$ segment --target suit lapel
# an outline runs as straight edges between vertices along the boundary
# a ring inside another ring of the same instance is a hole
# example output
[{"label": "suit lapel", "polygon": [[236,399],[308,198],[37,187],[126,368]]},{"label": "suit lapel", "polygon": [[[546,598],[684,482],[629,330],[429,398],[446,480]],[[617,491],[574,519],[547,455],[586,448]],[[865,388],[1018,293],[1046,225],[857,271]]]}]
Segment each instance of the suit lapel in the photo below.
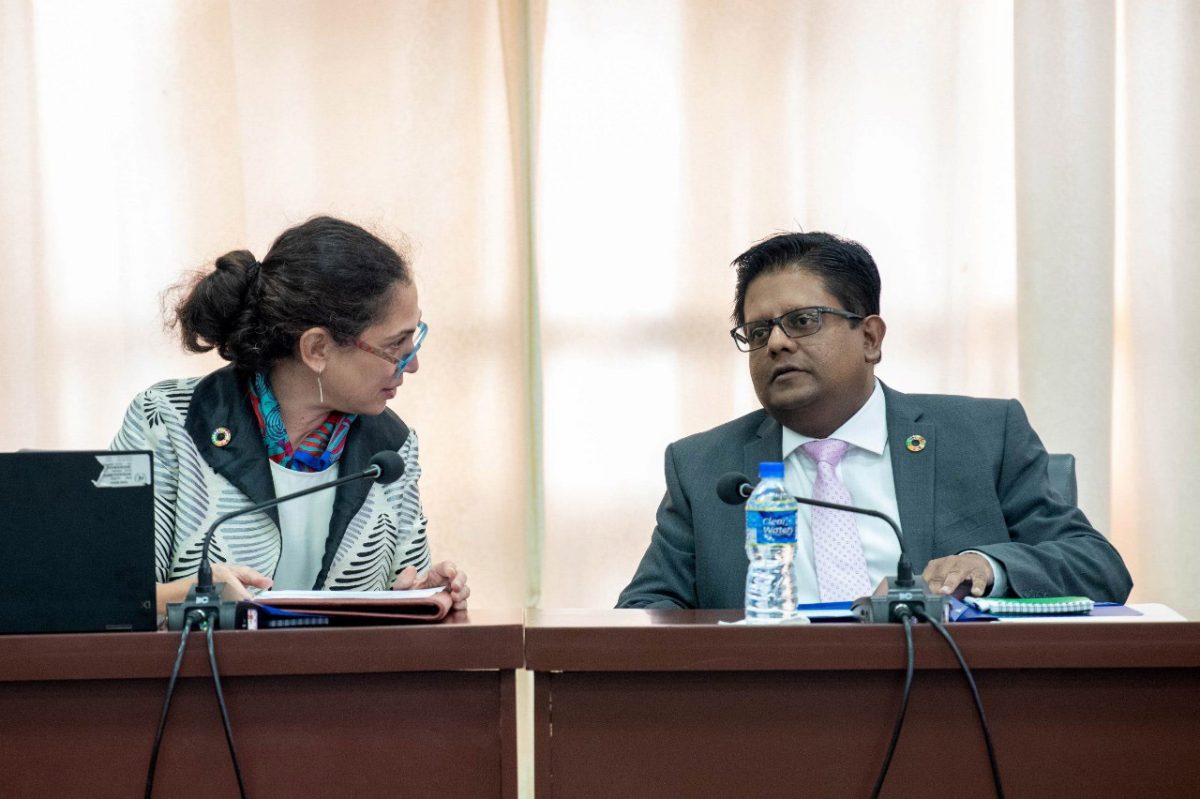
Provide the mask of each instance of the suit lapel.
[{"label": "suit lapel", "polygon": [[[408,437],[408,428],[386,411],[379,416],[358,416],[347,433],[346,444],[340,459],[340,476],[344,477],[361,472],[367,468],[371,457],[382,449],[397,451]],[[314,589],[318,589],[325,583],[330,568],[351,521],[361,508],[374,482],[365,478],[341,485],[336,490],[324,555]],[[402,433],[398,438],[395,423],[398,423]],[[388,416],[395,420],[391,425]]]},{"label": "suit lapel", "polygon": [[[362,505],[373,484],[372,480],[362,479],[341,485],[336,490],[321,568],[314,588],[321,586],[324,582],[350,521]],[[340,466],[339,476],[343,477],[360,472],[367,468],[369,459],[374,453],[375,441],[366,441],[362,434],[366,419],[360,416],[353,423],[347,434],[344,450],[339,460]]]},{"label": "suit lapel", "polygon": [[782,426],[769,415],[764,415],[764,419],[758,428],[756,437],[749,440],[744,449],[744,473],[752,484],[757,483],[759,468],[759,464],[765,461],[782,461]]},{"label": "suit lapel", "polygon": [[[215,471],[234,485],[255,504],[275,498],[273,481],[261,432],[251,409],[241,382],[232,367],[225,367],[205,377],[197,384],[188,408],[185,427],[203,458]],[[278,528],[279,524],[278,511],[270,507],[267,512]],[[221,427],[228,431],[228,436],[223,439],[215,434]],[[228,441],[223,447],[213,442],[215,438]]]},{"label": "suit lapel", "polygon": [[[918,572],[931,557],[934,516],[934,492],[937,452],[936,425],[919,423],[923,413],[917,402],[906,395],[893,391],[884,384],[889,448],[901,526],[909,558]],[[907,441],[914,435],[924,437],[924,446],[917,451],[910,450]]]}]

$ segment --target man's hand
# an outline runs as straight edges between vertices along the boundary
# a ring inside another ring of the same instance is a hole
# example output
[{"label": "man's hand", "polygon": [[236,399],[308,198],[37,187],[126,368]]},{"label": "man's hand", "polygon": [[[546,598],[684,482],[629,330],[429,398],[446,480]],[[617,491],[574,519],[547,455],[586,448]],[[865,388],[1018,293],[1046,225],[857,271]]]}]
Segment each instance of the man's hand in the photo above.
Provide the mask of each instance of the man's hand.
[{"label": "man's hand", "polygon": [[458,569],[455,564],[448,560],[434,564],[423,574],[418,573],[415,567],[410,566],[401,571],[392,587],[395,590],[423,589],[448,585],[454,610],[464,610],[467,606],[466,601],[470,594],[466,573]]},{"label": "man's hand", "polygon": [[930,561],[924,570],[922,575],[932,593],[951,594],[960,599],[969,594],[978,597],[984,596],[993,585],[995,577],[990,564],[986,558],[977,553],[965,553],[940,558]]}]

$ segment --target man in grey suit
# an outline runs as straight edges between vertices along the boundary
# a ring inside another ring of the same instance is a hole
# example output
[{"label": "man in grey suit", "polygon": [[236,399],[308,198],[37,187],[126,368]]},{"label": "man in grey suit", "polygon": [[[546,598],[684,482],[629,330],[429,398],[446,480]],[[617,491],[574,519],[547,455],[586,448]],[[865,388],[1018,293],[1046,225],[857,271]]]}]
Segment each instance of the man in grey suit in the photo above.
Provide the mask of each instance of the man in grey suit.
[{"label": "man in grey suit", "polygon": [[[835,440],[843,454],[832,466],[851,503],[897,516],[911,561],[933,590],[948,594],[1039,596],[1084,595],[1099,601],[1125,601],[1133,584],[1121,558],[1078,508],[1068,503],[1048,485],[1047,454],[1018,401],[900,393],[884,385],[874,376],[887,326],[879,315],[880,280],[873,259],[863,246],[825,233],[781,234],[757,244],[737,259],[734,342],[748,355],[751,378],[763,409],[669,445],[666,452],[666,491],[649,546],[632,581],[621,594],[618,607],[741,608],[747,568],[742,507],[725,505],[715,493],[719,477],[733,471],[756,476],[760,461],[785,461],[785,482],[794,495],[811,496],[820,470],[808,442]],[[900,547],[889,527],[872,517],[833,512],[854,522],[851,584],[868,590],[894,571]],[[796,566],[800,602],[855,599],[831,594],[829,572],[846,567],[845,558],[832,564],[819,539],[826,531],[810,529],[805,507],[799,515]]]}]

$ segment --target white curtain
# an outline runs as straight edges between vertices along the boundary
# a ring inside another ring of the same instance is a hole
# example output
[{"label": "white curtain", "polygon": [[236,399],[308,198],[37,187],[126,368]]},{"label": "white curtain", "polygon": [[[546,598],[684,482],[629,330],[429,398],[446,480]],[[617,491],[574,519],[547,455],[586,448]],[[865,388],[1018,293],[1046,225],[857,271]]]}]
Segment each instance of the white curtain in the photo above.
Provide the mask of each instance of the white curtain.
[{"label": "white curtain", "polygon": [[1195,486],[1200,483],[1200,458],[1193,443],[1200,441],[1200,335],[1192,325],[1200,299],[1200,224],[1200,61],[1194,44],[1200,32],[1200,4],[1189,2],[1151,3],[1128,1],[1120,18],[1124,55],[1120,77],[1118,144],[1116,363],[1112,453],[1114,538],[1122,548],[1140,585],[1136,596],[1194,608],[1191,566],[1200,560],[1200,540],[1192,516]]},{"label": "white curtain", "polygon": [[872,250],[883,275],[883,313],[891,322],[880,377],[900,390],[1012,395],[1017,393],[1011,8],[1005,3],[667,3],[550,3],[546,23],[537,199],[544,385],[546,520],[543,603],[551,606],[608,605],[631,575],[646,544],[663,487],[662,456],[665,443],[756,409],[744,359],[728,337],[734,278],[729,262],[753,242],[781,230],[826,230],[854,238]]},{"label": "white curtain", "polygon": [[421,436],[425,498],[435,556],[457,560],[471,576],[479,603],[504,606],[525,604],[529,427],[527,269],[520,246],[520,211],[526,204],[517,193],[500,11],[494,4],[373,2],[240,3],[42,2],[1,4],[5,46],[1,201],[11,223],[0,245],[6,281],[21,293],[5,295],[0,344],[8,377],[0,391],[0,447],[105,447],[133,394],[159,379],[208,372],[218,359],[182,355],[174,339],[161,331],[158,294],[188,270],[202,268],[225,251],[246,247],[262,257],[275,234],[315,214],[336,214],[358,222],[412,251],[422,307],[432,330],[417,373],[393,405]]},{"label": "white curtain", "polygon": [[1186,320],[1199,301],[1197,210],[1200,4],[1180,2],[783,2],[526,0],[421,2],[105,2],[10,0],[0,5],[0,350],[0,448],[105,446],[132,395],[157,379],[211,371],[217,359],[184,355],[161,328],[160,291],[225,251],[247,246],[259,256],[282,228],[318,213],[345,215],[410,248],[431,333],[420,370],[393,406],[421,434],[425,499],[436,557],[452,557],[470,572],[479,606],[611,606],[647,543],[661,491],[663,447],[756,407],[743,359],[727,337],[734,276],[728,262],[753,242],[782,229],[827,230],[861,240],[880,263],[889,331],[880,376],[899,390],[1021,397],[1049,448],[1078,455],[1082,506],[1129,560],[1137,599],[1187,606],[1188,565],[1200,554],[1184,505],[1200,464],[1194,452],[1199,348]]}]

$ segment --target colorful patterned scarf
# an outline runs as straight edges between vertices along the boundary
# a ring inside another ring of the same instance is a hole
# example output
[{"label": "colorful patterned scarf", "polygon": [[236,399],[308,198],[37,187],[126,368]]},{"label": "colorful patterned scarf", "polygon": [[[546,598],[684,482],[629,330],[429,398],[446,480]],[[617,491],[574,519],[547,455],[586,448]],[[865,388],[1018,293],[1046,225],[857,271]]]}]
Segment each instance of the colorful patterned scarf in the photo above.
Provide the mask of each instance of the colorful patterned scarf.
[{"label": "colorful patterned scarf", "polygon": [[283,422],[279,404],[264,375],[258,372],[249,385],[249,398],[261,431],[266,449],[270,460],[290,470],[302,472],[317,472],[326,470],[339,459],[343,451],[348,430],[356,416],[335,411],[330,413],[322,424],[312,431],[293,449]]}]

